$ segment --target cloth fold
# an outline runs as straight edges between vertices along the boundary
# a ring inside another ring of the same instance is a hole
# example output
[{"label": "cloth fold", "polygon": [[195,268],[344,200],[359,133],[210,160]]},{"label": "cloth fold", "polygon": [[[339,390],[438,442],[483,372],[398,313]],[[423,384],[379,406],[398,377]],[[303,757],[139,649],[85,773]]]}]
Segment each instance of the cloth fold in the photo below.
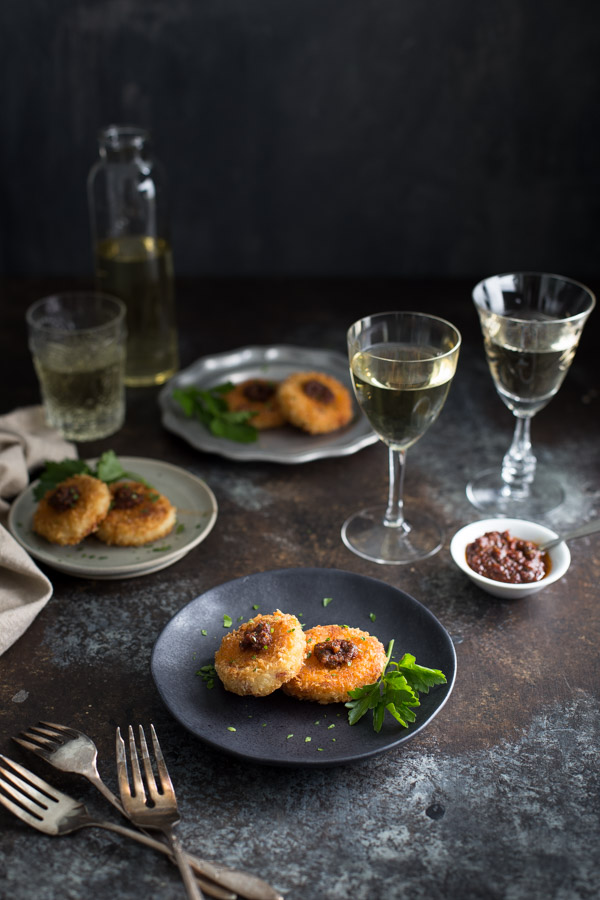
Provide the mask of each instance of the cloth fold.
[{"label": "cloth fold", "polygon": [[30,471],[48,461],[77,458],[76,447],[62,438],[59,433],[46,424],[42,405],[19,409],[0,417],[0,655],[6,651],[27,629],[50,598],[53,590],[51,582],[40,570],[30,556],[12,536],[5,526],[11,500],[28,486]]},{"label": "cloth fold", "polygon": [[74,445],[63,439],[57,431],[46,424],[43,406],[32,406],[19,409],[0,417],[0,519],[4,522],[9,506],[9,501],[27,487],[31,470],[47,461],[59,461],[66,458],[77,459],[77,451]]},{"label": "cloth fold", "polygon": [[39,569],[25,550],[21,547],[4,527],[0,524],[0,656],[4,653],[29,627],[38,614],[51,597],[53,589],[50,581]]}]

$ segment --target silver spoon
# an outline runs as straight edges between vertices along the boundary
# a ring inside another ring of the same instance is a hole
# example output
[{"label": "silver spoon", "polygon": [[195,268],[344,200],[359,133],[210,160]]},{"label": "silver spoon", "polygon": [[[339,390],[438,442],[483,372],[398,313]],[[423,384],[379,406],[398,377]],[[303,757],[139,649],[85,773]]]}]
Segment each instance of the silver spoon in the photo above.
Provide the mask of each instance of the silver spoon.
[{"label": "silver spoon", "polygon": [[571,531],[567,532],[561,536],[552,539],[538,546],[539,551],[546,551],[556,546],[564,541],[564,542],[591,534],[600,531],[600,519],[595,519]]}]

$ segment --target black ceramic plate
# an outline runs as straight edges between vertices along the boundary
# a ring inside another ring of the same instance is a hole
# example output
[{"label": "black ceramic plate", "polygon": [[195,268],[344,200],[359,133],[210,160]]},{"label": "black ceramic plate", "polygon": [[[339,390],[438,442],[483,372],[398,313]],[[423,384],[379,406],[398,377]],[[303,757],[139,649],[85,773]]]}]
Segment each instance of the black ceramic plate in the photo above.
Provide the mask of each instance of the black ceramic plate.
[{"label": "black ceramic plate", "polygon": [[[212,588],[189,603],[169,621],[155,643],[151,661],[152,676],[167,708],[184,727],[214,748],[246,760],[282,766],[327,766],[358,761],[381,753],[408,740],[426,726],[446,703],[454,684],[457,660],[450,636],[431,612],[408,594],[379,580],[336,569],[299,568],[268,571],[247,576]],[[405,652],[413,653],[418,664],[443,670],[448,682],[422,696],[415,723],[405,729],[388,716],[379,735],[373,730],[371,712],[354,726],[349,726],[344,704],[325,705],[292,699],[279,690],[264,698],[242,697],[226,692],[218,680],[211,690],[195,672],[212,661],[226,630],[222,617],[231,616],[233,629],[257,612],[272,613],[276,608],[297,615],[306,627],[336,623],[356,627],[376,635],[385,646],[394,638],[394,657],[398,659]],[[326,607],[322,604],[325,598],[332,598]]]}]

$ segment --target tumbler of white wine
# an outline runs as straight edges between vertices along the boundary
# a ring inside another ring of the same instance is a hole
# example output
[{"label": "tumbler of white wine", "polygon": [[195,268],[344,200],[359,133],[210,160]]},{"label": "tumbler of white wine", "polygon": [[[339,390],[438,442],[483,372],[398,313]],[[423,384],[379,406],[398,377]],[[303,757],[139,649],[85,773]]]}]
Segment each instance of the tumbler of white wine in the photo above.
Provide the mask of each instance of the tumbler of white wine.
[{"label": "tumbler of white wine", "polygon": [[69,440],[88,441],[104,438],[116,432],[123,425],[125,414],[124,372],[126,347],[125,305],[117,298],[97,293],[68,292],[40,299],[27,310],[29,345],[38,378],[47,421]]},{"label": "tumbler of white wine", "polygon": [[379,438],[389,447],[389,488],[387,504],[362,510],[349,518],[342,527],[343,542],[357,555],[378,563],[405,564],[433,555],[442,547],[443,530],[434,518],[413,511],[407,519],[404,514],[403,485],[406,452],[437,419],[445,402],[456,369],[461,341],[460,333],[452,324],[438,317],[414,312],[391,312],[368,316],[354,323],[348,331],[347,340],[351,375],[355,394],[359,404]]},{"label": "tumbler of white wine", "polygon": [[94,260],[96,289],[120,297],[126,306],[128,338],[125,384],[131,387],[162,384],[177,371],[179,363],[175,308],[174,278],[164,171],[149,151],[149,134],[137,126],[111,125],[99,133],[100,158],[91,169],[88,179],[88,193]]},{"label": "tumbler of white wine", "polygon": [[488,364],[497,392],[516,419],[512,442],[500,466],[480,472],[467,486],[467,497],[474,506],[484,512],[531,518],[543,516],[564,502],[564,490],[555,473],[537,470],[537,460],[532,451],[530,429],[532,417],[546,406],[559,389],[572,363],[585,323],[595,304],[595,297],[587,287],[573,280],[552,274],[532,272],[517,272],[488,277],[474,287],[473,298],[479,317]]}]

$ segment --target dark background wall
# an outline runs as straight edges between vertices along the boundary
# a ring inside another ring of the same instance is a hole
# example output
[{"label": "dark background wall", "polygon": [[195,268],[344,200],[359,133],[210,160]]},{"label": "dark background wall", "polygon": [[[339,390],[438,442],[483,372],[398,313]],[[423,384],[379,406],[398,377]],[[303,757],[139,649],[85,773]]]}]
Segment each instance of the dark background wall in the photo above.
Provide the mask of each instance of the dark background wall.
[{"label": "dark background wall", "polygon": [[169,173],[176,272],[189,275],[375,275],[476,277],[513,268],[546,269],[586,280],[599,274],[600,213],[598,68],[600,37],[598,4],[585,0],[284,0],[3,0],[0,9],[0,64],[2,68],[2,138],[0,142],[0,263],[6,275],[87,274],[91,269],[85,185],[87,171],[96,158],[96,130],[111,122],[135,123],[151,129],[156,153]]}]

